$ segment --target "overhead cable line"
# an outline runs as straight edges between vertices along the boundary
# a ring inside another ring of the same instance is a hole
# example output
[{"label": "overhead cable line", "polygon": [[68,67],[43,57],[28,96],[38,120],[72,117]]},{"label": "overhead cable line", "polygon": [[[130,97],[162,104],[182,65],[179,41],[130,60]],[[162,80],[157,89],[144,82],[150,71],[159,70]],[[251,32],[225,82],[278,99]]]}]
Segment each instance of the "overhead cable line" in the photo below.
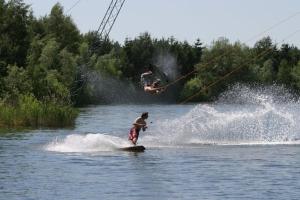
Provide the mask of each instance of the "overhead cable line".
[{"label": "overhead cable line", "polygon": [[[186,98],[178,104],[182,104],[186,103],[191,100],[197,96],[202,92],[207,90],[209,88],[215,85],[223,80],[224,80],[231,75],[236,72],[243,68],[245,66],[251,64],[252,61],[261,57],[267,54],[271,49],[267,49],[256,56],[249,61],[250,62],[245,63],[245,65],[241,65],[241,66],[234,69],[227,73],[223,76],[207,85],[201,88],[199,91],[192,95]],[[281,43],[284,43],[285,41],[286,40],[294,35],[299,32],[300,32],[300,29],[298,29],[290,34],[281,41]]]},{"label": "overhead cable line", "polygon": [[282,20],[274,24],[260,33],[257,34],[245,41],[248,42],[264,34],[280,25],[286,22],[300,14],[300,11],[299,11],[297,12],[296,12]]},{"label": "overhead cable line", "polygon": [[[249,42],[258,37],[262,35],[280,25],[286,22],[299,15],[300,13],[300,11],[298,11],[289,16],[274,24],[268,28],[252,37],[245,41],[245,42]],[[166,88],[172,85],[173,85],[179,81],[186,78],[187,77],[197,72],[198,70],[199,69],[195,69],[191,71],[181,76],[180,76],[171,82],[165,85],[164,88]],[[220,58],[227,55],[229,53],[224,53],[220,55],[211,60],[202,66],[202,68],[204,68],[208,67],[211,63],[219,58]]]},{"label": "overhead cable line", "polygon": [[112,0],[103,18],[97,31],[97,33],[99,33],[101,38],[104,40],[106,40],[121,10],[125,1],[126,0]]},{"label": "overhead cable line", "polygon": [[[105,13],[104,17],[103,17],[98,29],[97,29],[96,33],[96,37],[98,37],[99,35],[100,40],[105,41],[108,37],[122,8],[124,4],[125,0],[111,0],[111,1],[108,8]],[[76,96],[78,93],[86,83],[88,78],[90,75],[89,71],[87,70],[85,65],[81,65],[79,69],[80,79],[75,81],[75,83],[81,82],[81,86],[76,89],[75,91],[71,92],[71,96]],[[71,9],[75,7],[79,2],[81,0],[78,0],[71,8]],[[99,45],[92,44],[91,47],[95,48]],[[89,51],[90,56],[92,56],[92,51]]]},{"label": "overhead cable line", "polygon": [[79,0],[73,4],[66,12],[67,13],[68,13],[79,4],[81,0]]}]

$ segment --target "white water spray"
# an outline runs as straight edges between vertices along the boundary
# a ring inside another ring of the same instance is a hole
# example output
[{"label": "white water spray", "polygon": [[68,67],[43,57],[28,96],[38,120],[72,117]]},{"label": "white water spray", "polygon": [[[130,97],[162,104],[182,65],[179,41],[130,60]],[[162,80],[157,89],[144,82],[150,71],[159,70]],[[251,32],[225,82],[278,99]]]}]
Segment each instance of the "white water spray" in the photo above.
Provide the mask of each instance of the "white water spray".
[{"label": "white water spray", "polygon": [[226,144],[234,145],[247,144],[295,144],[299,143],[298,138],[300,138],[300,127],[297,122],[300,120],[300,104],[296,101],[288,91],[281,87],[276,86],[260,88],[256,87],[255,89],[247,86],[237,84],[231,88],[228,92],[223,93],[218,101],[213,104],[200,104],[183,116],[177,119],[164,121],[151,135],[144,138],[146,144],[150,146],[154,146],[158,144],[171,146],[178,145],[215,144],[223,145]]},{"label": "white water spray", "polygon": [[177,77],[178,77],[178,67],[176,58],[174,56],[167,52],[165,52],[157,55],[155,61],[155,65],[157,65],[160,70],[171,80],[173,80]]},{"label": "white water spray", "polygon": [[[275,86],[267,87],[251,87],[237,84],[220,96],[219,100],[212,104],[198,104],[194,108],[184,115],[178,118],[166,120],[161,122],[156,122],[156,127],[152,124],[146,134],[141,134],[139,141],[140,146],[145,144],[146,148],[153,147],[164,147],[162,146],[175,147],[181,146],[188,147],[193,147],[204,144],[217,145],[254,145],[287,144],[300,144],[300,126],[298,122],[300,121],[300,102],[288,91],[282,87]],[[123,134],[122,138],[105,134],[88,134],[84,135],[72,134],[61,140],[56,140],[47,145],[46,149],[50,151],[65,152],[87,152],[114,151],[119,148],[132,145]],[[169,117],[167,112],[164,117]]]},{"label": "white water spray", "polygon": [[65,139],[59,140],[57,139],[46,146],[46,150],[50,151],[61,152],[94,152],[113,151],[117,150],[119,148],[125,147],[130,145],[130,143],[126,140],[118,137],[112,136],[105,134],[89,134],[85,135],[71,134],[73,135],[68,135]]}]

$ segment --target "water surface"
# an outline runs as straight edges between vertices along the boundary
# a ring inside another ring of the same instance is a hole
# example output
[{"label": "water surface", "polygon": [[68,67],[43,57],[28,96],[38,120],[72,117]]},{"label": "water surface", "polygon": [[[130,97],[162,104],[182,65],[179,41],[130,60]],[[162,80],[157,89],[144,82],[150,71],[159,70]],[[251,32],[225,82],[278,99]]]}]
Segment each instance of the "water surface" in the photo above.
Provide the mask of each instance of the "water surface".
[{"label": "water surface", "polygon": [[[267,102],[261,102],[257,104],[226,104],[222,103],[191,105],[135,105],[95,106],[82,109],[74,129],[42,130],[0,134],[0,199],[148,199],[299,199],[300,193],[300,160],[299,129],[300,103],[278,104]],[[127,138],[128,131],[133,120],[144,111],[149,111],[149,128],[146,132],[142,132],[139,144],[145,145],[147,149],[144,153],[131,153],[118,151],[117,148],[129,145]]]}]

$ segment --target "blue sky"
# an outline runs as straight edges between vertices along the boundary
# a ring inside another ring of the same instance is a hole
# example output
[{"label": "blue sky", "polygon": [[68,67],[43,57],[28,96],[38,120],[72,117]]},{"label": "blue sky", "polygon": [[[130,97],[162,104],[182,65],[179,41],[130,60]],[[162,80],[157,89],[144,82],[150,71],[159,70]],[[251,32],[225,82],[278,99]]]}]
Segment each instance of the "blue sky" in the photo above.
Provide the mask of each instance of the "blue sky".
[{"label": "blue sky", "polygon": [[[284,42],[300,47],[300,0],[126,0],[123,8],[110,34],[110,38],[123,43],[126,37],[133,38],[146,31],[156,38],[173,36],[181,41],[186,40],[192,43],[198,38],[206,45],[221,37],[225,37],[233,41],[241,41],[251,46],[262,37],[267,35],[271,36],[273,40],[279,44],[283,43],[283,39],[289,36]],[[82,0],[67,14],[71,15],[75,23],[82,33],[97,29],[103,16],[111,0]],[[35,16],[43,16],[49,13],[52,7],[55,3],[60,2],[66,11],[79,0],[25,0],[25,2],[32,5]],[[254,37],[276,24],[278,25],[267,32],[258,37]],[[281,24],[278,24],[283,20],[295,14],[295,16]]]}]

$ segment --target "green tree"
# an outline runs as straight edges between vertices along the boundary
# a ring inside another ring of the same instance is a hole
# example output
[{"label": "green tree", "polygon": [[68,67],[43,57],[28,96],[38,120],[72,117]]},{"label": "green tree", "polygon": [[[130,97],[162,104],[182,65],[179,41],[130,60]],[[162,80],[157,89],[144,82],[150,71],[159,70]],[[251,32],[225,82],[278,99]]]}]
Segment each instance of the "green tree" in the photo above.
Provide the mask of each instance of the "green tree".
[{"label": "green tree", "polygon": [[282,60],[281,60],[278,71],[277,76],[277,80],[280,82],[284,84],[289,85],[292,78],[291,75],[292,67],[288,62],[288,61],[284,59]]},{"label": "green tree", "polygon": [[9,64],[21,66],[25,67],[25,64],[27,52],[30,42],[30,35],[28,29],[29,24],[30,26],[30,17],[31,13],[29,10],[29,6],[25,4],[22,0],[9,0],[6,4],[4,0],[0,0],[0,61],[1,61],[0,65],[2,73],[6,71],[6,66]]},{"label": "green tree", "polygon": [[299,92],[300,88],[300,60],[297,65],[295,65],[292,69],[292,74],[291,72],[293,82],[292,85],[297,89],[298,89]]},{"label": "green tree", "polygon": [[27,65],[30,69],[28,70],[32,70],[33,66],[39,64],[39,60],[43,49],[45,45],[45,40],[39,39],[39,37],[33,37],[32,41],[31,42],[30,47],[28,51],[27,58]]},{"label": "green tree", "polygon": [[71,103],[70,93],[68,89],[59,79],[60,79],[60,74],[56,71],[58,70],[49,70],[45,78],[47,93],[47,94],[46,98],[50,98],[48,99],[52,102],[58,103],[62,105],[67,105]]},{"label": "green tree", "polygon": [[6,102],[12,105],[14,105],[17,103],[19,95],[26,94],[30,94],[32,90],[32,84],[28,76],[27,71],[14,65],[14,66],[9,65],[8,68],[8,75],[4,78],[4,82],[6,94],[3,98],[4,98]]},{"label": "green tree", "polygon": [[106,74],[107,75],[119,78],[121,78],[122,74],[121,68],[121,63],[120,59],[119,59],[115,56],[113,52],[109,53],[111,54],[102,55],[104,56],[99,57],[96,64],[95,69]]},{"label": "green tree", "polygon": [[113,48],[114,48],[115,44],[114,44],[107,38],[106,40],[102,40],[104,39],[99,37],[101,36],[95,31],[94,31],[86,33],[83,37],[83,41],[88,44],[90,53],[92,55],[97,54],[95,55],[99,56],[110,53]]},{"label": "green tree", "polygon": [[126,39],[124,47],[123,47],[129,62],[128,67],[123,70],[123,74],[127,77],[132,77],[135,82],[139,82],[140,75],[145,69],[147,67],[152,63],[152,61],[154,53],[154,48],[153,43],[151,37],[149,33],[144,33],[137,38],[133,40]]},{"label": "green tree", "polygon": [[66,87],[70,89],[75,79],[76,71],[76,60],[75,56],[66,49],[63,49],[59,54],[59,62],[61,67],[60,70],[61,77],[61,81]]},{"label": "green tree", "polygon": [[293,46],[290,46],[289,44],[282,44],[282,45],[279,52],[279,56],[280,60],[285,60],[292,66],[297,65],[297,64],[300,59],[300,51],[297,47]]},{"label": "green tree", "polygon": [[94,68],[96,61],[96,55],[91,55],[89,50],[89,46],[88,43],[84,42],[80,44],[79,50],[79,54],[76,59],[76,63],[75,78],[73,85],[70,91],[71,91],[71,95],[73,102],[74,100],[75,105],[82,105],[90,103],[92,94],[91,93],[91,89],[87,83],[88,83],[88,78],[90,71]]},{"label": "green tree", "polygon": [[[209,88],[206,90],[203,89],[205,86],[199,77],[195,77],[197,78],[193,78],[186,82],[183,89],[181,93],[181,100],[186,101],[184,100],[195,101],[203,101],[208,100],[211,94],[211,89]],[[191,97],[193,98],[189,99],[187,99]]]},{"label": "green tree", "polygon": [[59,56],[58,58],[59,52],[59,43],[57,43],[54,39],[50,39],[43,48],[40,56],[38,61],[41,66],[42,64],[45,69],[54,69],[59,70],[61,66],[60,67],[59,60]]},{"label": "green tree", "polygon": [[[32,64],[28,70],[32,78],[33,84],[33,91],[36,97],[40,100],[54,101],[62,103],[64,101],[67,103],[69,103],[70,92],[66,89],[71,86],[74,77],[75,71],[75,61],[71,54],[66,50],[59,51],[59,44],[53,39],[51,39],[46,42],[44,47],[40,51],[39,48],[44,43],[35,43],[37,47],[30,51],[34,54],[28,56],[30,61],[28,62]],[[39,56],[37,55],[41,52]]]},{"label": "green tree", "polygon": [[54,37],[60,46],[60,50],[61,49],[67,48],[68,51],[72,53],[78,53],[78,49],[80,44],[81,38],[78,30],[76,26],[70,17],[71,16],[66,16],[64,15],[62,6],[58,3],[54,5],[51,11],[49,16],[45,17],[43,20],[45,24],[46,29],[47,37]]},{"label": "green tree", "polygon": [[259,76],[259,80],[260,80],[264,83],[271,84],[273,82],[274,78],[273,62],[270,58],[269,60],[265,61],[263,65],[264,66],[260,68],[258,78]]},{"label": "green tree", "polygon": [[196,68],[198,72],[197,76],[202,82],[203,86],[214,85],[208,89],[212,91],[207,93],[212,96],[213,96],[218,94],[228,87],[228,85],[237,81],[244,81],[249,80],[249,48],[246,46],[237,42],[238,43],[231,44],[227,38],[222,38],[212,43],[211,47],[204,50],[201,62],[196,65]]},{"label": "green tree", "polygon": [[[253,62],[261,67],[265,64],[266,61],[272,63],[272,65],[270,70],[272,70],[272,72],[277,73],[279,64],[280,64],[280,55],[276,45],[274,44],[273,43],[271,38],[269,37],[264,37],[264,38],[255,43],[255,44],[252,50],[252,58]],[[267,61],[269,60],[271,60],[272,61]]]}]

